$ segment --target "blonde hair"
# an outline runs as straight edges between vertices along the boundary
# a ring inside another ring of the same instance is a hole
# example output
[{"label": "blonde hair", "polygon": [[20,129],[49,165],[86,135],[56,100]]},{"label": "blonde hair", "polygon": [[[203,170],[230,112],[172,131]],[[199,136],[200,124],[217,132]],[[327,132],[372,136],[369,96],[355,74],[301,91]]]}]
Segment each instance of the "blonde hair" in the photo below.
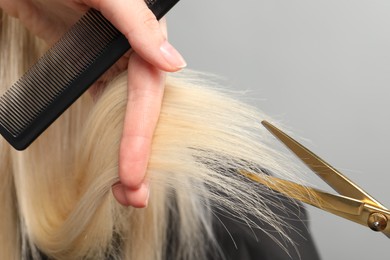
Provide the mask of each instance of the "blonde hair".
[{"label": "blonde hair", "polygon": [[[126,75],[122,74],[110,82],[95,104],[86,93],[67,111],[34,143],[27,150],[20,152],[13,150],[4,140],[0,139],[0,179],[0,199],[3,209],[0,213],[0,259],[40,258],[39,251],[54,259],[100,259],[109,256],[113,259],[164,259],[167,255],[167,248],[174,247],[172,259],[204,259],[208,249],[213,246],[218,251],[212,229],[213,207],[221,209],[227,214],[238,217],[255,229],[258,225],[247,217],[249,212],[258,219],[271,223],[276,230],[285,235],[283,221],[268,208],[270,198],[265,199],[265,195],[271,193],[267,188],[254,184],[238,173],[235,169],[245,169],[259,174],[266,178],[266,170],[296,180],[293,167],[289,159],[272,149],[266,132],[259,123],[266,116],[238,101],[206,81],[199,80],[196,74],[187,73],[181,76],[168,76],[162,110],[153,141],[152,153],[146,174],[151,184],[150,204],[144,209],[124,208],[117,203],[111,193],[111,186],[118,181],[118,151],[126,103]],[[5,91],[43,51],[43,44],[27,32],[18,21],[1,13],[0,61],[1,91]],[[177,237],[175,241],[167,240],[168,234],[174,232]]]}]

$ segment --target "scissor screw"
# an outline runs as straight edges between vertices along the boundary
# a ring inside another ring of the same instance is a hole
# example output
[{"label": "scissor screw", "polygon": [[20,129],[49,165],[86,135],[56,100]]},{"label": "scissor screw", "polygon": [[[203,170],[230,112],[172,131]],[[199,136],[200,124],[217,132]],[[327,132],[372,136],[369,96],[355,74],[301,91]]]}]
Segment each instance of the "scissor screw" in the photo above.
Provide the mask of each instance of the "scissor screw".
[{"label": "scissor screw", "polygon": [[377,231],[383,231],[387,226],[388,218],[387,220],[386,216],[380,213],[373,213],[369,216],[368,221],[368,225],[372,230]]}]

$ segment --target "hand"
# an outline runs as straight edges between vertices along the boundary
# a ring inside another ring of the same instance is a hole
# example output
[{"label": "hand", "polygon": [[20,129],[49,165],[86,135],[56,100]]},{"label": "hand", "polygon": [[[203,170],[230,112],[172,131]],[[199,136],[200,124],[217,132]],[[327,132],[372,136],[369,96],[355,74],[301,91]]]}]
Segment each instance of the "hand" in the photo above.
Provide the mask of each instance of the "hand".
[{"label": "hand", "polygon": [[142,0],[0,0],[0,8],[10,15],[19,18],[28,30],[45,40],[49,44],[56,42],[82,14],[90,8],[94,8],[98,10],[126,36],[135,52],[131,55],[127,54],[110,70],[106,76],[128,68],[128,101],[119,156],[119,174],[120,182],[113,186],[113,193],[118,202],[126,206],[143,207],[147,205],[149,193],[149,186],[145,179],[145,175],[150,152],[153,133],[159,116],[164,87],[164,71],[176,71],[186,66],[182,56],[166,41],[165,26],[160,24]]}]

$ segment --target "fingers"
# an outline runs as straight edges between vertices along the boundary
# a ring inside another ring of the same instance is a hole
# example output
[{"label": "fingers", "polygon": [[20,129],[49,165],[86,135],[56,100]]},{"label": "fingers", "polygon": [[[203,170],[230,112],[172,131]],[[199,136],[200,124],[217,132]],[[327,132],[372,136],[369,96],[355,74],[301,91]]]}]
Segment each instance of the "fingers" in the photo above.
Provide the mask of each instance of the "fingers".
[{"label": "fingers", "polygon": [[[149,184],[147,183],[144,184],[139,188],[135,190],[128,189],[127,187],[120,183],[116,183],[112,188],[113,193],[117,201],[121,204],[125,206],[132,206],[138,208],[142,208],[147,206],[150,192]],[[131,193],[131,196],[128,196],[127,193]]]},{"label": "fingers", "polygon": [[149,186],[144,179],[151,150],[152,139],[159,115],[164,91],[165,77],[164,73],[145,61],[138,55],[134,53],[129,59],[128,74],[128,99],[123,132],[121,141],[119,159],[119,171],[120,185],[113,189],[114,195],[121,204],[126,205],[131,205],[135,207],[146,207],[149,194]]},{"label": "fingers", "polygon": [[109,20],[126,36],[135,52],[129,60],[128,71],[128,100],[119,157],[119,173],[120,183],[113,187],[113,193],[119,203],[127,206],[142,207],[147,206],[149,195],[149,183],[144,179],[150,154],[153,134],[159,115],[164,88],[164,75],[160,70],[171,71],[176,71],[186,66],[184,59],[174,47],[167,42],[165,23],[161,26],[143,0],[117,0],[113,1],[103,0],[77,0],[87,6],[98,9]]},{"label": "fingers", "polygon": [[147,6],[143,0],[76,0],[79,2],[100,10],[105,17],[126,36],[135,52],[139,54],[144,59],[158,68],[167,71],[176,71],[186,66],[184,59],[174,47],[170,45],[163,33],[159,24],[154,15]]}]

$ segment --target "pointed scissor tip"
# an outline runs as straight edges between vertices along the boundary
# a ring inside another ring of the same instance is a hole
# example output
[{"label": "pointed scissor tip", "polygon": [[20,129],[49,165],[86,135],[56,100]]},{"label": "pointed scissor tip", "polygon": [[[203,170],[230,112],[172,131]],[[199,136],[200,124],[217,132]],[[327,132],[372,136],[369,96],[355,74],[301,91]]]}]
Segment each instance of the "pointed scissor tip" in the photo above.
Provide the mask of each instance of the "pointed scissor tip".
[{"label": "pointed scissor tip", "polygon": [[266,128],[268,129],[273,126],[268,122],[269,121],[264,120],[262,122],[261,120],[261,124]]},{"label": "pointed scissor tip", "polygon": [[276,136],[279,140],[278,134],[286,135],[282,132],[272,124],[269,122],[265,120],[264,120],[261,122],[264,127],[270,132],[275,135],[275,138]]}]

